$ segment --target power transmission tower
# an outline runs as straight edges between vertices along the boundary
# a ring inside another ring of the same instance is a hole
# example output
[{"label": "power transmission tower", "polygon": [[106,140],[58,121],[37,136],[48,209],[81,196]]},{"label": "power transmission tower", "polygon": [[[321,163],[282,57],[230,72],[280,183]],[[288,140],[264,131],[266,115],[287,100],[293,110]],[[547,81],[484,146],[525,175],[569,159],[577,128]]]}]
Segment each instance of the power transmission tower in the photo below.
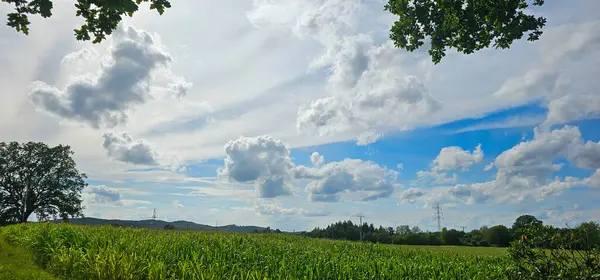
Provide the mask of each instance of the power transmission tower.
[{"label": "power transmission tower", "polygon": [[154,207],[153,211],[153,214],[151,219],[150,222],[151,225],[154,225],[155,223],[156,217],[157,219],[156,209]]},{"label": "power transmission tower", "polygon": [[434,208],[435,212],[435,216],[434,219],[437,220],[438,228],[438,230],[441,234],[441,221],[443,218],[443,214],[439,205],[440,204],[436,204],[436,206]]},{"label": "power transmission tower", "polygon": [[466,226],[461,226],[462,231],[465,232],[465,230]]},{"label": "power transmission tower", "polygon": [[357,215],[358,218],[359,216],[359,222],[360,236],[360,240],[362,243],[363,239],[363,236],[362,231],[363,225],[362,220],[364,217],[364,215]]}]

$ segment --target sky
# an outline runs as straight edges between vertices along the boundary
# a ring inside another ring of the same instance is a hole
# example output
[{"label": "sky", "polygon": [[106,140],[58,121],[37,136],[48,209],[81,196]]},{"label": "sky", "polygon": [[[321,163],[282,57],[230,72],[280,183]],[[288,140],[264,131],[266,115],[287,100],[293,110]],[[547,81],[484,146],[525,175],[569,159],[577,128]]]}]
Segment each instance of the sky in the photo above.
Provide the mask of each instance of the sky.
[{"label": "sky", "polygon": [[[551,1],[530,11],[549,19],[539,42],[516,41],[509,50],[484,49],[468,56],[449,50],[439,65],[432,64],[426,46],[411,53],[394,47],[388,35],[395,17],[384,11],[382,0],[281,0],[177,1],[162,17],[144,6],[131,18],[126,18],[107,40],[99,44],[76,41],[73,32],[83,21],[75,16],[72,1],[56,0],[52,18],[33,17],[28,37],[4,25],[0,29],[0,141],[41,141],[51,145],[70,145],[78,168],[89,176],[82,194],[86,217],[118,219],[150,219],[155,208],[159,219],[191,221],[211,225],[255,225],[297,231],[364,216],[366,222],[384,226],[410,225],[433,231],[437,230],[433,207],[439,205],[443,212],[442,227],[471,229],[499,224],[510,226],[519,215],[531,213],[548,224],[562,226],[600,219],[600,102],[598,67],[600,63],[600,2],[596,0]],[[0,13],[7,14],[11,6],[2,3]]]}]

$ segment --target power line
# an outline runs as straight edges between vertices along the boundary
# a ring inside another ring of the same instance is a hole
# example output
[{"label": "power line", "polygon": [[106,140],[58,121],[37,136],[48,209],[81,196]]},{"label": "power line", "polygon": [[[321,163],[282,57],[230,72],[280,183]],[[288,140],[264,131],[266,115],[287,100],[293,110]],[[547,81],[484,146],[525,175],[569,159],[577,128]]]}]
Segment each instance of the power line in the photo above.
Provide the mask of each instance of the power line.
[{"label": "power line", "polygon": [[434,219],[437,220],[438,227],[438,231],[441,232],[441,221],[443,218],[443,214],[438,202],[434,208],[435,212],[435,216]]},{"label": "power line", "polygon": [[359,225],[360,233],[360,240],[362,243],[363,239],[362,229],[363,225],[362,220],[364,217],[364,215],[357,215],[357,218],[358,216],[360,221],[359,223],[360,227]]}]

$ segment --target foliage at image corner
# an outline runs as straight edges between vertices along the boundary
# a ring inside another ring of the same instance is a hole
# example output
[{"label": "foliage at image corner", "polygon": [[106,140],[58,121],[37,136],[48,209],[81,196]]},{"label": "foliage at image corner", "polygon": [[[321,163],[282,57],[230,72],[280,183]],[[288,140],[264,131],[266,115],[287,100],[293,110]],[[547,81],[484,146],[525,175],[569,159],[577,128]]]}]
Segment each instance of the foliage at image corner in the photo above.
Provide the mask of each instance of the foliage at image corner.
[{"label": "foliage at image corner", "polygon": [[383,9],[399,17],[393,24],[390,31],[390,38],[396,47],[404,49],[411,52],[423,46],[425,38],[429,38],[431,46],[428,52],[434,64],[438,64],[445,55],[447,50],[453,48],[460,53],[470,54],[491,46],[497,49],[508,49],[515,40],[519,40],[529,31],[527,41],[537,41],[543,33],[542,29],[547,22],[546,18],[527,14],[525,10],[533,6],[540,6],[544,5],[544,0],[389,0]]},{"label": "foliage at image corner", "polygon": [[593,222],[586,222],[573,229],[568,228],[562,229],[551,225],[533,224],[522,230],[522,240],[512,241],[508,251],[508,257],[512,261],[507,271],[507,276],[512,279],[600,279],[600,224]]},{"label": "foliage at image corner", "polygon": [[[447,50],[453,48],[464,54],[470,54],[491,46],[497,49],[508,49],[514,41],[520,39],[528,32],[527,41],[537,41],[543,33],[542,29],[546,24],[546,18],[529,14],[527,8],[544,5],[544,0],[388,0],[383,9],[398,17],[390,29],[390,37],[395,46],[411,52],[423,46],[426,37],[430,42],[429,54],[434,64],[438,64],[445,55]],[[77,10],[76,16],[84,18],[84,24],[74,31],[77,40],[99,43],[112,34],[125,15],[132,17],[142,3],[150,2],[150,10],[156,10],[161,16],[171,5],[170,0],[76,0],[75,5]],[[29,34],[30,21],[28,16],[37,15],[47,18],[52,16],[53,0],[1,0],[14,5],[14,12],[9,13],[7,25],[24,34]]]},{"label": "foliage at image corner", "polygon": [[[165,9],[170,8],[172,3],[168,0],[75,0],[76,16],[84,18],[85,23],[79,28],[74,30],[76,39],[83,41],[87,41],[92,40],[93,43],[99,43],[106,39],[106,36],[111,35],[125,15],[132,17],[139,10],[139,6],[143,3],[150,2],[150,10],[156,10],[161,16],[165,11]],[[29,16],[34,15],[39,15],[44,18],[48,18],[52,16],[53,0],[3,0],[1,1],[14,5],[14,12],[7,14],[8,21],[7,25],[13,28],[17,31],[28,35],[30,25]]]}]

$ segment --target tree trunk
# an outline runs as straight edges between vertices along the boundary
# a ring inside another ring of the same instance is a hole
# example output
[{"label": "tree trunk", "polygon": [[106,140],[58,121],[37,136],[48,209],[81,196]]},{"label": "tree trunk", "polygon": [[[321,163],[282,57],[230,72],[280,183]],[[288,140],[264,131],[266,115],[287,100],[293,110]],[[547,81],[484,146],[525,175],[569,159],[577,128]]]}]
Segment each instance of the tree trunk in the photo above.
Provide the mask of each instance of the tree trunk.
[{"label": "tree trunk", "polygon": [[20,216],[21,222],[22,223],[23,223],[27,222],[28,218],[34,211],[35,210],[34,203],[33,199],[29,199],[29,197],[28,197],[26,205],[26,208],[21,218]]}]

